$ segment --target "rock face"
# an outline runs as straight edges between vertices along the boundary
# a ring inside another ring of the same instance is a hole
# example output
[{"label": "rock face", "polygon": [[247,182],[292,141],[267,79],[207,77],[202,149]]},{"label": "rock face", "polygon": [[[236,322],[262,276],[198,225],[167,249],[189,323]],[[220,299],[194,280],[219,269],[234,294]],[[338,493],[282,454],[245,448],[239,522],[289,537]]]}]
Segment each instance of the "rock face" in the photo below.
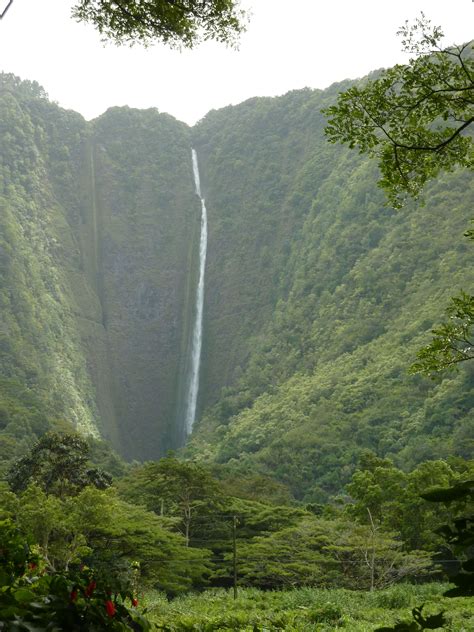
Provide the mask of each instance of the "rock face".
[{"label": "rock face", "polygon": [[[200,205],[194,193],[189,128],[169,116],[153,110],[139,111],[116,107],[89,125],[74,112],[66,112],[49,102],[39,86],[3,74],[0,107],[2,143],[1,181],[2,227],[2,332],[4,340],[0,374],[9,390],[17,388],[16,405],[25,399],[18,385],[25,384],[38,398],[37,407],[47,415],[39,431],[63,419],[84,432],[103,436],[128,458],[155,458],[183,442],[176,405],[186,359],[195,249],[198,238]],[[25,434],[24,422],[12,418],[13,403],[5,397],[5,433],[17,439]]]},{"label": "rock face", "polygon": [[186,352],[186,316],[189,312],[187,283],[191,276],[193,248],[199,221],[199,205],[193,189],[189,132],[185,125],[152,110],[141,112],[124,109],[112,109],[96,121],[90,149],[92,179],[93,214],[97,216],[97,252],[98,288],[107,340],[109,374],[113,376],[113,401],[122,452],[129,458],[154,458],[180,443],[181,433],[176,417],[176,404]]}]

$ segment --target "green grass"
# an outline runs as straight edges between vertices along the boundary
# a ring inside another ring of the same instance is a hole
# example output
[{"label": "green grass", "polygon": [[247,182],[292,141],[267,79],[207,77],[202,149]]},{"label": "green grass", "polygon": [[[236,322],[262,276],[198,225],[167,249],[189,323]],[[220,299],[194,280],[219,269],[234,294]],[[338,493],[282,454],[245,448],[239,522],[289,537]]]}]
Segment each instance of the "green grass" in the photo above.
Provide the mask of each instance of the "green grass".
[{"label": "green grass", "polygon": [[306,588],[284,591],[265,592],[255,589],[240,589],[237,600],[233,599],[232,591],[210,590],[197,594],[182,596],[170,602],[160,593],[150,592],[145,597],[145,603],[151,620],[157,624],[159,630],[170,632],[202,632],[239,630],[245,632],[287,631],[292,632],[346,630],[352,632],[371,632],[378,626],[392,624],[401,619],[409,620],[413,606],[425,604],[424,611],[431,614],[446,609],[448,624],[444,629],[453,632],[468,632],[474,630],[474,603],[466,598],[449,599],[441,596],[447,585],[441,584],[429,584],[421,586],[398,585],[385,590],[371,593],[345,590],[330,590]]}]

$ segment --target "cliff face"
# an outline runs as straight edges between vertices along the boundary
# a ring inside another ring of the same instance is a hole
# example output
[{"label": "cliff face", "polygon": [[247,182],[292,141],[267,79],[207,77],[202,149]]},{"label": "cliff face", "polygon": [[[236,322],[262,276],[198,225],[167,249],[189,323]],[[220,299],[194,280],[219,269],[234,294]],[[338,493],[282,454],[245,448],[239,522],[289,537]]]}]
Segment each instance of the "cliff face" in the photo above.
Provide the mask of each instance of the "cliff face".
[{"label": "cliff face", "polygon": [[183,443],[184,390],[197,279],[200,205],[193,186],[191,145],[198,150],[203,193],[210,218],[204,313],[204,335],[199,410],[203,418],[188,449],[197,456],[271,473],[290,485],[296,494],[314,501],[340,486],[362,447],[412,464],[424,458],[464,453],[471,438],[473,398],[470,366],[436,384],[405,373],[417,347],[426,342],[450,295],[462,287],[469,291],[472,251],[462,237],[473,208],[474,192],[469,174],[461,172],[441,178],[428,188],[425,207],[412,205],[397,213],[385,206],[373,163],[346,149],[329,145],[324,138],[321,111],[344,85],[324,91],[301,90],[276,99],[256,99],[211,113],[193,129],[155,110],[113,108],[91,123],[50,103],[39,86],[3,74],[0,85],[0,451],[6,458],[18,453],[46,428],[71,423],[84,432],[101,434],[129,459],[152,459]]},{"label": "cliff face", "polygon": [[187,315],[189,311],[187,286],[191,273],[195,233],[199,228],[199,203],[194,194],[191,163],[191,152],[188,128],[169,117],[152,110],[142,112],[114,108],[95,122],[89,158],[94,177],[91,183],[93,216],[97,216],[97,245],[98,293],[102,307],[114,393],[115,411],[123,453],[132,458],[153,458],[178,444],[181,429],[176,428],[176,402],[180,384],[180,374],[186,354]]},{"label": "cliff face", "polygon": [[[188,126],[154,110],[139,112],[124,108],[114,108],[89,125],[77,114],[63,111],[49,102],[39,86],[4,76],[1,96],[2,166],[2,327],[4,346],[1,368],[9,390],[18,389],[16,402],[22,401],[22,385],[38,398],[37,408],[45,415],[44,428],[62,418],[85,432],[102,435],[129,458],[155,458],[183,441],[176,415],[176,402],[186,355],[188,300],[200,206],[194,194]],[[5,429],[13,438],[22,434],[20,419],[11,425],[13,401],[5,401]]]}]

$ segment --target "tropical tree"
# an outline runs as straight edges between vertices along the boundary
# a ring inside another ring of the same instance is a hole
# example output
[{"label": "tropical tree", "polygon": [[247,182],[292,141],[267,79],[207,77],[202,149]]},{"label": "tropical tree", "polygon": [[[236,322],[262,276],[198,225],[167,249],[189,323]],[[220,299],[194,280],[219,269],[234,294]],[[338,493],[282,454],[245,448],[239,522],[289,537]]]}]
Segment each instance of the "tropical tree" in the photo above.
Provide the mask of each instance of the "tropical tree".
[{"label": "tropical tree", "polygon": [[[455,585],[446,591],[444,595],[450,597],[474,597],[474,556],[473,552],[474,534],[474,514],[473,510],[474,488],[473,478],[460,481],[449,487],[441,487],[422,494],[424,499],[436,503],[438,507],[442,504],[449,506],[455,504],[463,506],[461,514],[456,515],[449,523],[442,526],[439,530],[444,537],[447,550],[458,559],[456,564],[448,570],[450,582]],[[412,620],[399,622],[392,627],[378,627],[375,632],[415,632],[419,630],[443,628],[448,623],[443,611],[431,616],[425,617],[422,612],[423,606],[412,609]],[[445,548],[444,557],[448,553]]]},{"label": "tropical tree", "polygon": [[181,461],[173,457],[166,457],[157,462],[149,462],[133,471],[120,482],[119,489],[124,498],[132,502],[142,503],[150,510],[161,516],[176,518],[179,531],[184,535],[185,540],[188,545],[193,536],[203,537],[201,531],[208,535],[210,529],[216,527],[216,514],[225,512],[225,499],[220,486],[207,469],[201,465],[190,461]]},{"label": "tropical tree", "polygon": [[363,524],[377,529],[380,527],[386,531],[396,531],[404,551],[419,550],[436,550],[440,542],[440,536],[436,533],[440,520],[449,520],[449,512],[444,508],[436,508],[419,495],[431,488],[452,484],[460,475],[444,461],[425,461],[412,471],[407,473],[395,467],[393,463],[387,459],[381,459],[369,452],[362,456],[359,466],[346,488],[350,495],[352,502],[345,507],[345,514]]},{"label": "tropical tree", "polygon": [[329,116],[326,132],[330,142],[343,142],[377,158],[382,176],[380,183],[394,207],[400,207],[407,196],[418,197],[426,182],[442,171],[450,171],[459,166],[474,168],[474,146],[468,128],[474,121],[474,70],[473,41],[461,45],[444,48],[440,45],[443,35],[441,27],[432,27],[430,21],[423,14],[412,24],[406,23],[399,31],[404,49],[413,55],[408,64],[396,66],[380,73],[378,77],[341,93],[336,104],[324,110]]},{"label": "tropical tree", "polygon": [[442,503],[450,506],[454,504],[461,504],[462,508],[450,523],[444,525],[440,528],[440,532],[443,536],[453,555],[458,559],[459,563],[449,578],[454,585],[445,594],[451,597],[465,596],[474,597],[474,479],[470,478],[459,482],[447,488],[438,488],[422,494],[425,499],[439,504]]},{"label": "tropical tree", "polygon": [[412,579],[418,576],[426,577],[432,565],[429,552],[421,550],[404,551],[398,533],[384,529],[374,522],[369,511],[369,524],[365,525],[352,522],[333,522],[330,540],[323,549],[338,563],[340,576],[337,583],[351,589],[365,589],[371,590],[384,588],[390,585],[403,580]]},{"label": "tropical tree", "polygon": [[[338,573],[338,564],[324,552],[324,546],[329,543],[328,529],[333,524],[320,521],[309,513],[295,524],[270,533],[259,535],[249,540],[239,540],[237,550],[237,563],[239,584],[254,586],[266,589],[289,588],[307,585],[328,587],[335,584],[334,580]],[[225,555],[227,571],[230,575],[234,555],[230,552]]]},{"label": "tropical tree", "polygon": [[99,490],[92,486],[85,487],[78,495],[62,498],[47,494],[33,483],[25,491],[18,495],[0,489],[0,519],[11,519],[22,533],[35,547],[40,556],[42,568],[49,574],[66,573],[83,563],[111,585],[119,584],[133,573],[134,563],[140,571],[141,581],[172,594],[204,583],[203,575],[208,573],[208,551],[187,548],[184,538],[172,530],[173,526],[169,519],[163,518],[143,508],[130,504],[117,497],[115,489]]},{"label": "tropical tree", "polygon": [[111,485],[112,480],[110,475],[98,468],[93,467],[89,461],[90,448],[86,440],[77,434],[69,433],[48,432],[41,437],[28,453],[13,463],[6,477],[14,493],[24,491],[30,483],[35,483],[48,494],[52,494],[62,497],[76,494],[88,485],[93,485],[100,489],[104,489]]}]

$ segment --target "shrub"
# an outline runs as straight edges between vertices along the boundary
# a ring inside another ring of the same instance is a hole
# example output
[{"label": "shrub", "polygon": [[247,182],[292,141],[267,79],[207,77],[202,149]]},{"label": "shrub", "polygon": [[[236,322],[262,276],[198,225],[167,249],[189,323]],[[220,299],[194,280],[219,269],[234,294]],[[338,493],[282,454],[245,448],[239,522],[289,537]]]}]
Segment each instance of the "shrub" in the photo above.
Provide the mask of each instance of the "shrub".
[{"label": "shrub", "polygon": [[308,618],[311,622],[316,623],[324,623],[337,624],[340,620],[343,615],[342,610],[336,605],[332,603],[328,602],[320,606],[309,611]]},{"label": "shrub", "polygon": [[0,521],[0,626],[0,631],[5,632],[16,632],[22,630],[58,630],[98,632],[102,630],[147,632],[152,629],[151,624],[136,610],[137,602],[135,596],[125,589],[121,592],[112,592],[107,584],[95,577],[93,569],[80,568],[62,573],[45,574],[41,570],[41,561],[33,555],[29,546],[11,520]]}]

